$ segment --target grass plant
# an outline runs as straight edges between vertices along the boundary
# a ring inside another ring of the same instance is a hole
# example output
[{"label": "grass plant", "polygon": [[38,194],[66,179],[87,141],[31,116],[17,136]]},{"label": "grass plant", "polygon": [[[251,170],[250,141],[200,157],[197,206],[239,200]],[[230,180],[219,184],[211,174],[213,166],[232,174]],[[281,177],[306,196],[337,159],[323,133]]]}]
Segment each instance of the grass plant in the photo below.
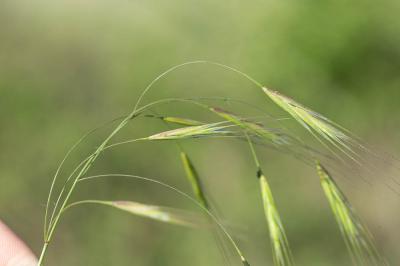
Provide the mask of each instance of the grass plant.
[{"label": "grass plant", "polygon": [[[162,222],[195,227],[204,223],[204,219],[192,213],[173,208],[122,200],[116,201],[107,201],[91,199],[73,202],[72,197],[76,188],[81,182],[108,177],[122,177],[138,179],[157,184],[172,190],[194,203],[207,215],[206,224],[213,224],[229,242],[243,265],[251,265],[239,245],[212,210],[209,199],[200,177],[188,155],[179,144],[181,160],[188,180],[192,188],[194,197],[158,180],[134,175],[122,174],[113,174],[88,176],[89,171],[103,152],[129,143],[157,141],[187,141],[200,138],[228,138],[246,140],[250,146],[257,168],[257,173],[266,220],[268,225],[274,265],[279,266],[294,265],[294,260],[278,209],[269,184],[261,168],[254,146],[261,142],[271,144],[275,149],[301,156],[318,160],[318,156],[330,152],[340,151],[347,159],[356,160],[358,154],[351,148],[357,143],[345,130],[328,119],[278,92],[268,89],[248,75],[234,68],[219,63],[204,61],[193,61],[172,67],[154,79],[143,91],[130,114],[118,119],[119,123],[91,154],[81,161],[71,173],[64,180],[63,185],[56,195],[56,185],[65,162],[78,145],[82,143],[94,130],[83,136],[66,154],[54,175],[49,191],[44,220],[44,242],[38,265],[43,265],[50,244],[64,211],[83,204],[98,204],[118,209],[137,216],[141,216]],[[175,70],[197,64],[206,64],[219,67],[242,76],[254,84],[261,94],[265,94],[276,104],[289,114],[297,122],[323,143],[326,150],[311,153],[311,149],[297,149],[306,147],[298,139],[285,132],[284,128],[274,128],[266,127],[256,119],[254,120],[226,111],[218,107],[211,107],[201,99],[167,98],[141,105],[146,95],[156,82]],[[317,167],[323,189],[346,242],[355,265],[367,265],[366,262],[379,264],[384,261],[378,252],[366,227],[356,215],[350,204],[326,170],[319,162]],[[146,136],[118,142],[113,141],[115,136],[138,117],[154,118],[180,127]],[[171,103],[183,103],[198,107],[215,115],[218,121],[201,122],[192,119],[165,115],[158,116],[151,113],[152,108]]]}]

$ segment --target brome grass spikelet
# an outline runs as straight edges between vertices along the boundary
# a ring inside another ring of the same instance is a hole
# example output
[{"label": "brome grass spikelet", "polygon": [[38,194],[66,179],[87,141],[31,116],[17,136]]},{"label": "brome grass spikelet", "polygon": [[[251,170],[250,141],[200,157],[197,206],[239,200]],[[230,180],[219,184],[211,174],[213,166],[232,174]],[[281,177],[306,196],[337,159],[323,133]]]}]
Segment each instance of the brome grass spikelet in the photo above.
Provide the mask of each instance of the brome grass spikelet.
[{"label": "brome grass spikelet", "polygon": [[64,211],[74,206],[84,204],[98,204],[107,206],[115,208],[135,215],[152,219],[158,221],[166,223],[173,224],[190,227],[200,227],[206,225],[206,223],[201,216],[195,213],[179,209],[145,204],[132,201],[114,201],[92,200],[84,200],[72,203],[66,207],[63,211]]},{"label": "brome grass spikelet", "polygon": [[196,170],[191,161],[185,152],[182,151],[180,154],[181,156],[181,160],[184,167],[187,178],[192,187],[192,190],[195,195],[197,200],[207,209],[209,209],[209,205],[204,193],[202,185],[200,181],[200,179]]},{"label": "brome grass spikelet", "polygon": [[155,134],[147,138],[149,140],[167,140],[192,138],[196,138],[208,136],[224,136],[229,135],[233,133],[232,131],[224,130],[231,125],[221,125],[221,123],[213,123],[211,124],[206,124],[198,126],[190,126],[167,131]]},{"label": "brome grass spikelet", "polygon": [[273,255],[274,265],[279,266],[294,265],[288,241],[282,224],[281,219],[274,201],[271,190],[266,178],[261,169],[256,173],[259,179],[262,197],[264,209],[265,214],[269,229],[270,238],[273,250]]},{"label": "brome grass spikelet", "polygon": [[282,144],[288,142],[285,136],[275,130],[266,129],[259,123],[253,122],[226,111],[219,108],[212,107],[210,110],[221,117],[228,121],[229,121],[247,131],[261,138],[271,142],[275,144]]},{"label": "brome grass spikelet", "polygon": [[344,153],[351,158],[354,159],[350,153],[349,155],[349,151],[352,153],[351,143],[355,141],[331,121],[325,117],[318,113],[298,103],[292,99],[279,93],[279,92],[263,87],[263,91],[279,106],[287,112],[297,121],[310,132],[319,140],[326,145],[320,138],[321,137],[329,143]]},{"label": "brome grass spikelet", "polygon": [[256,165],[258,169],[257,174],[261,190],[262,201],[264,209],[264,212],[269,229],[270,239],[272,247],[273,260],[275,266],[281,266],[294,265],[292,256],[287,238],[272,194],[270,187],[264,174],[261,168],[259,160],[253,145],[250,138],[248,134],[246,133],[247,140]]},{"label": "brome grass spikelet", "polygon": [[317,161],[317,170],[320,177],[321,184],[332,210],[346,244],[348,248],[353,261],[355,265],[377,265],[375,266],[387,265],[383,258],[380,256],[374,243],[372,235],[356,214],[349,202],[326,169]]},{"label": "brome grass spikelet", "polygon": [[184,118],[179,117],[165,116],[167,117],[162,117],[162,120],[166,122],[171,123],[187,126],[199,126],[205,124],[203,123],[195,120]]}]

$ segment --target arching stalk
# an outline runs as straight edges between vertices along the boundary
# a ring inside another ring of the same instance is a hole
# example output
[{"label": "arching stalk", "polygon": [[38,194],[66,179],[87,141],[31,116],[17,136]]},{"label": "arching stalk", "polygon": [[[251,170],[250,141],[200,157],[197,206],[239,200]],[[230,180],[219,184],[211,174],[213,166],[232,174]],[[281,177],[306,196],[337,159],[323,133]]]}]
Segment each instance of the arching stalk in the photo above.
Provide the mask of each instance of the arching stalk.
[{"label": "arching stalk", "polygon": [[[61,216],[63,210],[67,204],[76,186],[78,179],[82,177],[88,171],[112,138],[133,118],[142,110],[143,110],[154,104],[160,103],[163,101],[154,102],[139,109],[139,105],[142,99],[145,95],[152,87],[156,82],[169,73],[177,69],[188,65],[205,63],[215,65],[235,72],[245,77],[260,87],[262,87],[262,85],[246,74],[234,68],[218,63],[206,61],[194,61],[178,65],[171,68],[166,71],[153,80],[143,91],[136,103],[133,110],[114,130],[101,144],[84,164],[83,166],[76,176],[61,205],[58,214],[54,218],[54,219],[47,229],[45,229],[44,238],[45,236],[44,245],[37,265],[42,266],[46,251]],[[52,194],[59,170],[58,170],[53,179],[49,193],[48,202],[46,208],[45,217],[47,217],[48,210]],[[47,223],[47,218],[45,218],[45,227]],[[68,152],[65,158],[67,158],[69,153]],[[73,150],[74,146],[70,149]],[[63,160],[61,165],[63,164],[64,160]],[[57,209],[57,206],[53,207]]]}]

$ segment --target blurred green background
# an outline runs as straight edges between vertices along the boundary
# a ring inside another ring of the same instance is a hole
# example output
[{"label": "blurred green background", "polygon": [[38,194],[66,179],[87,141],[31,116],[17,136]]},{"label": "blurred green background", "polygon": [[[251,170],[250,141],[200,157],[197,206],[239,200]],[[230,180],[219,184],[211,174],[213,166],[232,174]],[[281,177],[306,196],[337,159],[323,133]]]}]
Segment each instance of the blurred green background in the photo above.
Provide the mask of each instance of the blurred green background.
[{"label": "blurred green background", "polygon": [[[400,2],[396,0],[312,1],[175,1],[74,1],[47,1],[1,0],[0,6],[0,218],[12,227],[38,254],[41,248],[44,207],[52,176],[66,151],[84,132],[130,111],[143,88],[161,72],[174,65],[193,60],[204,59],[215,61],[239,68],[267,86],[275,88],[309,106],[349,129],[378,149],[395,155],[399,155],[400,89]],[[47,265],[223,265],[223,261],[210,233],[158,223],[102,207],[86,206],[67,212],[58,228],[47,258]],[[254,166],[245,143],[225,140],[196,140],[182,143],[196,164],[206,186],[252,265],[273,265]],[[265,149],[259,150],[287,231],[297,265],[350,265],[350,260],[313,169],[287,156]],[[196,65],[176,71],[155,85],[145,102],[165,97],[225,96],[243,99],[279,116],[284,117],[263,94],[243,78],[210,65]],[[179,159],[179,153],[173,143],[131,144],[108,152],[97,161],[90,173],[123,173],[138,174],[159,179],[190,193]],[[382,251],[393,265],[399,265],[400,218],[398,214],[400,198],[388,189],[375,189],[361,183],[340,182],[348,196],[372,230]],[[124,199],[196,210],[195,206],[178,195],[154,185],[117,179],[104,180],[81,185],[74,195],[74,199]],[[139,119],[128,126],[116,139],[134,138],[164,130],[163,125],[156,121]],[[94,149],[112,128],[108,127],[86,141],[70,159],[62,173],[64,178],[77,162]],[[175,104],[156,109],[161,113],[205,119],[210,117],[193,107]],[[247,111],[243,107],[221,103],[226,108],[237,112]],[[378,182],[392,169],[381,168],[382,176],[375,176]],[[240,265],[234,253],[231,257],[232,265]]]}]

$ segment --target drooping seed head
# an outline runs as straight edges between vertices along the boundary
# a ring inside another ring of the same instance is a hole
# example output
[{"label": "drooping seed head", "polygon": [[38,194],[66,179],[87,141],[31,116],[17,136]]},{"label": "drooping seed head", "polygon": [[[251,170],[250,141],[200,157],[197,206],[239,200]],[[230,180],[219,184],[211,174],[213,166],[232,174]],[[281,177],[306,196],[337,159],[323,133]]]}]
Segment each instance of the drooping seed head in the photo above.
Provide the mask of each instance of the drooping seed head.
[{"label": "drooping seed head", "polygon": [[287,112],[298,122],[320,140],[319,136],[320,137],[325,140],[332,145],[348,155],[349,157],[353,158],[351,154],[348,154],[348,152],[353,153],[351,146],[353,139],[342,131],[342,130],[331,121],[325,117],[307,108],[288,97],[283,95],[276,91],[263,87],[263,91],[279,106]]},{"label": "drooping seed head", "polygon": [[372,235],[356,214],[349,202],[326,169],[317,161],[317,170],[320,177],[321,184],[326,197],[327,198],[344,239],[349,250],[351,256],[355,265],[387,265],[384,259],[380,256],[374,243]]},{"label": "drooping seed head", "polygon": [[175,224],[184,226],[193,227],[197,227],[201,225],[202,217],[186,211],[170,208],[144,204],[136,202],[128,201],[110,201],[108,204],[116,208],[130,213],[136,215],[167,223]]},{"label": "drooping seed head", "polygon": [[272,245],[273,253],[274,265],[279,266],[293,265],[293,261],[288,241],[286,235],[285,231],[282,224],[281,219],[274,201],[270,187],[265,176],[260,169],[257,174],[260,184],[265,216],[268,224],[271,243]]},{"label": "drooping seed head", "polygon": [[212,107],[210,110],[221,117],[244,129],[253,134],[265,140],[267,140],[275,144],[283,144],[287,142],[287,138],[281,133],[276,130],[266,129],[262,124],[245,119],[238,116],[234,114],[224,110],[220,108]]},{"label": "drooping seed head", "polygon": [[169,140],[176,139],[195,138],[209,136],[224,136],[232,134],[234,132],[226,130],[229,126],[225,125],[221,125],[221,123],[214,123],[212,124],[206,124],[198,126],[192,126],[181,128],[176,129],[163,132],[148,137],[149,140]]},{"label": "drooping seed head", "polygon": [[186,153],[185,152],[181,152],[181,159],[187,178],[190,183],[192,187],[192,190],[196,197],[196,198],[203,207],[209,210],[209,205],[204,192],[202,184],[196,169]]},{"label": "drooping seed head", "polygon": [[194,120],[185,118],[177,117],[168,116],[166,117],[162,117],[162,120],[166,122],[171,123],[187,126],[197,126],[204,125],[204,123]]}]

